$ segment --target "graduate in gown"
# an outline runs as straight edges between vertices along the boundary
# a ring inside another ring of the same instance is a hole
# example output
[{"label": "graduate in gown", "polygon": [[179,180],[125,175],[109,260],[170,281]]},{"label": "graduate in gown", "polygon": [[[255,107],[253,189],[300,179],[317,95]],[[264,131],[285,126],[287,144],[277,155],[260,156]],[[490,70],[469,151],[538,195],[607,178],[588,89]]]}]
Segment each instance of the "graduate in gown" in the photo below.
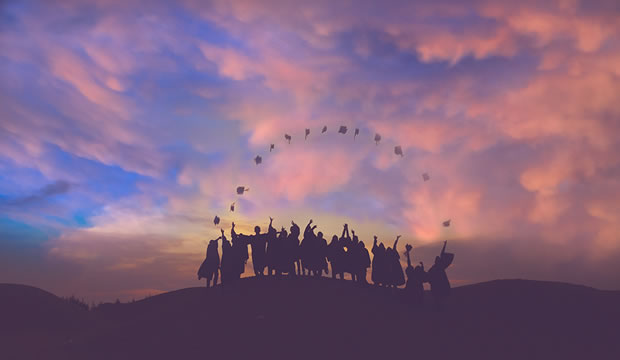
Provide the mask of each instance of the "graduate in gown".
[{"label": "graduate in gown", "polygon": [[407,276],[407,280],[404,295],[405,293],[406,302],[415,306],[419,306],[423,304],[424,290],[423,284],[426,276],[423,263],[422,262],[414,268],[411,263],[410,253],[412,249],[411,245],[407,244],[406,248],[407,264],[406,274]]},{"label": "graduate in gown", "polygon": [[450,266],[454,258],[454,254],[448,253],[445,252],[447,241],[445,241],[440,256],[435,257],[435,263],[428,271],[426,277],[431,286],[431,292],[437,309],[441,309],[446,298],[450,295],[451,287],[445,270]]},{"label": "graduate in gown", "polygon": [[217,241],[221,239],[221,236],[214,240],[210,240],[207,247],[206,256],[198,271],[198,279],[206,278],[206,286],[208,289],[211,285],[211,281],[213,281],[213,287],[217,284],[218,279],[218,275],[220,264],[220,260]]}]

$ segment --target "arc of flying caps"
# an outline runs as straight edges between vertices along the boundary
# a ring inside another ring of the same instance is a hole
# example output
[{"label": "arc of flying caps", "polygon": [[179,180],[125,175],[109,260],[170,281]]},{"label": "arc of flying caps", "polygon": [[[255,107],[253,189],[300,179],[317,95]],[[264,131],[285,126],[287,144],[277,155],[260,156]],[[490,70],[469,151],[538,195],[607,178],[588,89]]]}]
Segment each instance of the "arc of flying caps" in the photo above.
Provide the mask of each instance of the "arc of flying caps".
[{"label": "arc of flying caps", "polygon": [[354,137],[354,141],[356,137],[357,135],[358,137],[360,130],[359,132],[359,128],[355,128]]},{"label": "arc of flying caps", "polygon": [[220,222],[220,218],[216,215],[214,218],[213,223],[214,221],[214,225],[218,225]]},{"label": "arc of flying caps", "polygon": [[381,135],[377,133],[376,132],[374,139],[374,140],[376,143],[377,146],[378,144],[381,140]]},{"label": "arc of flying caps", "polygon": [[423,173],[422,175],[423,181],[427,181],[430,180],[430,175],[429,177],[428,173]]},{"label": "arc of flying caps", "polygon": [[394,152],[396,155],[400,155],[402,157],[404,156],[401,146],[395,146],[394,151]]},{"label": "arc of flying caps", "polygon": [[442,223],[444,227],[449,227],[451,222],[451,219],[449,219],[447,220]]},{"label": "arc of flying caps", "polygon": [[270,153],[275,147],[275,144],[270,144],[270,150],[269,148]]},{"label": "arc of flying caps", "polygon": [[230,206],[230,211],[233,212],[235,211],[235,202],[233,202]]},{"label": "arc of flying caps", "polygon": [[237,194],[239,195],[243,195],[245,191],[249,191],[249,188],[247,188],[243,186],[238,186],[236,189]]},{"label": "arc of flying caps", "polygon": [[305,141],[310,133],[310,129],[306,128],[305,131],[305,137],[304,139]]},{"label": "arc of flying caps", "polygon": [[254,158],[254,160],[257,166],[258,165],[262,163],[262,157],[258,155]]},{"label": "arc of flying caps", "polygon": [[322,129],[321,133],[325,133],[327,130],[327,126],[324,126]]},{"label": "arc of flying caps", "polygon": [[339,131],[338,129],[338,133],[345,134],[346,134],[347,130],[347,126],[340,126]]},{"label": "arc of flying caps", "polygon": [[286,134],[284,136],[285,138],[288,142],[290,144],[292,137],[290,135]]}]

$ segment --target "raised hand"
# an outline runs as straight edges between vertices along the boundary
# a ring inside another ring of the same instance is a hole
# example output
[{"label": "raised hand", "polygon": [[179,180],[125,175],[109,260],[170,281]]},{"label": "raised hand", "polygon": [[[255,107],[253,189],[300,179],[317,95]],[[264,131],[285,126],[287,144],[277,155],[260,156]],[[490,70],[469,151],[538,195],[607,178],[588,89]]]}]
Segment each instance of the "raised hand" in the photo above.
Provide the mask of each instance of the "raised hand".
[{"label": "raised hand", "polygon": [[406,247],[406,251],[409,252],[412,250],[412,246],[409,244],[407,244]]}]

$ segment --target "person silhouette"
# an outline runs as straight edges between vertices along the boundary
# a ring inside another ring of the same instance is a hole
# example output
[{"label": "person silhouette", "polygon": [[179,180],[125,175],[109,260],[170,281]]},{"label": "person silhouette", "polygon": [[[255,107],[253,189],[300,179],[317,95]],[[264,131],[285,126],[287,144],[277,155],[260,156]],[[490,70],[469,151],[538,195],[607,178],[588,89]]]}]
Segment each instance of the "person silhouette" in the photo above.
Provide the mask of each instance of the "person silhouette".
[{"label": "person silhouette", "polygon": [[350,251],[351,238],[349,233],[348,224],[344,224],[342,233],[339,242],[340,253],[339,266],[341,274],[343,280],[345,272],[350,272],[350,258],[349,249]]},{"label": "person silhouette", "polygon": [[327,258],[327,242],[325,238],[324,240],[323,234],[320,230],[317,234],[315,242],[316,243],[315,254],[315,272],[316,270],[315,276],[321,277],[323,272],[327,275],[328,268],[327,261],[326,256]]},{"label": "person silhouette", "polygon": [[387,260],[389,277],[388,283],[392,288],[405,284],[404,272],[400,263],[400,257],[397,248],[398,242],[401,236],[398,235],[394,243],[393,247],[386,250],[386,256]]},{"label": "person silhouette", "polygon": [[316,226],[312,227],[311,226],[314,220],[310,219],[310,220],[306,227],[305,227],[303,239],[302,240],[299,249],[300,260],[302,268],[302,275],[307,276],[312,270],[312,249],[315,236],[313,231]]},{"label": "person silhouette", "polygon": [[373,253],[372,266],[371,276],[372,282],[376,285],[381,286],[386,285],[386,276],[385,253],[385,248],[382,242],[377,246],[378,239],[375,235],[373,245],[371,252]]},{"label": "person silhouette", "polygon": [[245,265],[249,257],[248,250],[248,239],[246,235],[242,234],[237,234],[235,230],[235,224],[233,221],[231,230],[232,246],[232,269],[230,275],[233,280],[238,280],[245,270]]},{"label": "person silhouette", "polygon": [[445,299],[450,295],[451,287],[445,270],[450,266],[454,258],[454,254],[444,252],[448,241],[444,241],[443,247],[441,251],[440,256],[436,256],[434,265],[427,271],[427,280],[430,284],[431,288],[431,293],[433,297],[436,310],[442,310]]},{"label": "person silhouette", "polygon": [[348,271],[351,275],[351,279],[355,282],[359,281],[358,276],[361,262],[361,258],[358,245],[360,239],[355,235],[355,231],[351,229],[352,238],[348,245],[347,250],[347,261]]},{"label": "person silhouette", "polygon": [[270,217],[270,221],[268,231],[266,237],[266,257],[267,275],[271,276],[276,274],[277,255],[277,250],[278,244],[276,244],[277,240],[278,242],[277,231],[272,225],[274,219]]},{"label": "person silhouette", "polygon": [[423,284],[426,276],[424,269],[424,265],[422,262],[414,268],[411,264],[410,253],[412,249],[412,245],[406,244],[407,270],[406,268],[407,281],[405,287],[405,298],[407,302],[415,306],[420,306],[423,304],[424,292]]},{"label": "person silhouette", "polygon": [[367,269],[371,266],[371,262],[368,250],[367,250],[363,241],[359,241],[358,246],[357,255],[358,253],[357,272],[358,270],[357,276],[358,282],[360,282],[364,285],[368,285],[367,278]]},{"label": "person silhouette", "polygon": [[255,235],[251,236],[249,240],[252,251],[252,258],[253,268],[255,276],[263,276],[266,265],[266,254],[267,234],[261,234],[260,232],[261,230],[259,226],[255,226]]},{"label": "person silhouette", "polygon": [[280,276],[282,273],[290,271],[288,265],[290,261],[289,253],[287,248],[288,236],[286,229],[282,227],[275,242],[274,253],[276,261],[276,275]]},{"label": "person silhouette", "polygon": [[337,235],[333,235],[331,242],[328,246],[327,253],[328,259],[331,265],[332,278],[336,279],[338,274],[340,275],[340,279],[344,279],[344,274],[341,269],[342,269],[342,259],[344,254],[344,250],[341,245],[341,243]]},{"label": "person silhouette", "polygon": [[222,246],[222,254],[220,267],[221,279],[221,285],[226,286],[233,281],[234,265],[234,257],[233,252],[232,245],[224,235],[224,231],[222,228],[221,232]]},{"label": "person silhouette", "polygon": [[206,252],[206,257],[200,267],[198,271],[198,280],[201,280],[202,277],[206,278],[206,286],[207,288],[211,287],[211,281],[213,281],[213,286],[217,285],[220,263],[220,259],[218,251],[218,245],[217,241],[221,239],[221,236],[214,240],[210,240]]},{"label": "person silhouette", "polygon": [[289,262],[290,264],[286,267],[293,267],[288,272],[290,276],[298,275],[302,275],[301,261],[299,251],[300,253],[300,239],[299,241],[300,230],[299,226],[293,221],[291,222],[290,232],[287,239],[287,246]]}]

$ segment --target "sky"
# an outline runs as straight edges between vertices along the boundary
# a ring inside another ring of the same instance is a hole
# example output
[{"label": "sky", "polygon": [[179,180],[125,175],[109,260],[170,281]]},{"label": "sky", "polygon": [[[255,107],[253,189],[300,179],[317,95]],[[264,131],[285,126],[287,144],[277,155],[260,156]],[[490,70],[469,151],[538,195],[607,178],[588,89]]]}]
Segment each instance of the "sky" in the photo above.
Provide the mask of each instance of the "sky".
[{"label": "sky", "polygon": [[[213,218],[218,215],[226,232],[234,220],[242,232],[249,233],[256,223],[265,229],[271,215],[277,228],[294,220],[303,227],[311,218],[329,238],[348,223],[369,247],[375,234],[389,246],[397,235],[414,246],[414,260],[431,263],[445,239],[456,258],[448,273],[454,286],[501,278],[521,278],[570,282],[606,289],[620,289],[620,3],[614,0],[501,1],[495,0],[379,1],[199,0],[5,1],[0,7],[0,281],[37,286],[61,296],[75,295],[90,301],[129,300],[185,287],[204,285],[195,278],[209,239],[219,236]],[[250,190],[239,197],[236,186],[247,186]],[[403,157],[393,154],[397,144],[403,148]],[[349,127],[346,135],[336,133],[339,126]],[[257,154],[264,158],[259,166],[252,161]],[[383,139],[377,144],[372,140],[377,132]],[[304,129],[312,130],[304,141]],[[451,218],[450,228],[441,224]]]}]

